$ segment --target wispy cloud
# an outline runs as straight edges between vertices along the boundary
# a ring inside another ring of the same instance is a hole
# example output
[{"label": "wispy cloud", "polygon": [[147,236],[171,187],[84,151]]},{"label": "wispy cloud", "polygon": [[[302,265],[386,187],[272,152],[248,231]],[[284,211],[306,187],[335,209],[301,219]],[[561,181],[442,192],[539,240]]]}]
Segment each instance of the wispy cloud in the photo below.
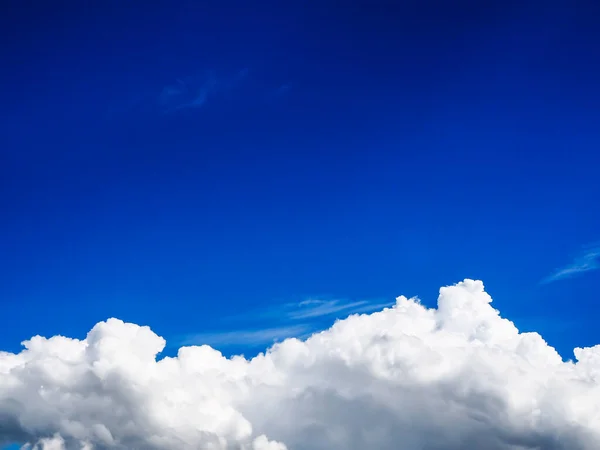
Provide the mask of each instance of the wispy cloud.
[{"label": "wispy cloud", "polygon": [[172,113],[186,109],[200,108],[204,106],[210,98],[215,96],[220,93],[234,88],[246,78],[248,74],[248,69],[244,68],[232,76],[226,77],[220,77],[213,71],[208,71],[204,76],[198,77],[177,78],[175,82],[164,87],[158,97],[158,102],[164,110],[165,113]]},{"label": "wispy cloud", "polygon": [[326,299],[311,298],[296,302],[291,302],[267,306],[263,309],[248,312],[242,315],[229,316],[226,320],[270,320],[274,319],[278,321],[308,321],[328,317],[342,318],[355,313],[365,313],[393,305],[394,301],[386,302],[377,302],[365,300],[361,301],[350,301],[338,299]]},{"label": "wispy cloud", "polygon": [[243,345],[249,347],[260,346],[273,343],[290,337],[302,337],[310,333],[311,327],[305,323],[300,325],[284,326],[261,329],[247,329],[228,331],[220,331],[195,334],[187,336],[181,340],[178,344],[183,345],[199,345],[206,344],[217,347],[223,347],[239,345]]},{"label": "wispy cloud", "polygon": [[586,246],[582,252],[574,259],[572,263],[564,267],[557,269],[554,273],[542,280],[542,284],[545,284],[573,277],[591,271],[600,269],[600,243]]},{"label": "wispy cloud", "polygon": [[374,303],[366,301],[343,302],[339,300],[311,300],[303,301],[297,304],[288,304],[288,308],[294,308],[287,313],[288,317],[295,320],[302,319],[314,318],[332,315],[338,313],[351,314],[361,312],[367,312],[391,305],[391,303]]},{"label": "wispy cloud", "polygon": [[265,99],[270,102],[276,102],[280,100],[288,94],[292,89],[292,84],[288,82],[289,83],[284,83],[277,86],[268,90],[266,94]]},{"label": "wispy cloud", "polygon": [[395,302],[347,301],[335,299],[324,300],[318,299],[309,299],[294,303],[286,303],[273,306],[240,315],[231,316],[222,318],[223,329],[215,331],[189,334],[175,340],[177,345],[199,345],[206,344],[219,348],[238,346],[253,348],[272,344],[277,341],[292,337],[303,338],[330,325],[333,319],[340,319],[356,313],[366,313],[387,307],[392,306]]}]

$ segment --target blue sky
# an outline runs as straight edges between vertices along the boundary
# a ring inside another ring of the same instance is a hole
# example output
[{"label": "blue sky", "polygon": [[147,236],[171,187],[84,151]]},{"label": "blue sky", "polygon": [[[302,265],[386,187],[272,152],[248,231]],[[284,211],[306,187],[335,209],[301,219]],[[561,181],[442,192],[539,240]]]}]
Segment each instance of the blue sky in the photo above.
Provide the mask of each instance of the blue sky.
[{"label": "blue sky", "polygon": [[584,2],[551,1],[406,3],[394,5],[276,2],[106,2],[99,4],[68,2],[29,8],[14,2],[2,15],[3,46],[0,91],[0,253],[1,349],[17,350],[21,341],[35,334],[81,336],[97,322],[112,316],[149,326],[173,343],[211,342],[224,350],[252,352],[277,336],[303,335],[347,313],[391,303],[397,295],[416,295],[433,307],[439,287],[468,278],[482,279],[500,311],[524,329],[537,330],[567,358],[573,347],[599,343],[593,319],[597,312],[600,224],[598,169],[600,165],[600,113],[598,5]]}]

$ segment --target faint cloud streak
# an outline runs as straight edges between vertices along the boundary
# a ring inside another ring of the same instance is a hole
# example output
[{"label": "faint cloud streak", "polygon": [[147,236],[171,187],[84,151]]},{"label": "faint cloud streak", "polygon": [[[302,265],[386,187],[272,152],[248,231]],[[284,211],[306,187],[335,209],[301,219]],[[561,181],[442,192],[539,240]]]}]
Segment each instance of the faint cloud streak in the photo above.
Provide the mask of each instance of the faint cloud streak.
[{"label": "faint cloud streak", "polygon": [[[201,345],[206,344],[216,347],[225,348],[235,346],[241,346],[252,348],[272,344],[290,337],[303,338],[314,332],[326,328],[323,319],[328,318],[341,319],[353,314],[366,313],[392,306],[395,302],[378,303],[367,301],[354,301],[350,302],[334,299],[330,300],[309,299],[299,302],[282,304],[238,316],[230,316],[222,319],[227,322],[232,320],[242,322],[241,326],[230,326],[221,330],[210,332],[188,334],[177,340],[177,345]],[[253,327],[249,329],[248,323],[254,323]]]},{"label": "faint cloud streak", "polygon": [[221,331],[195,334],[187,336],[178,343],[181,345],[201,345],[205,344],[217,347],[224,347],[238,345],[242,345],[250,347],[259,346],[276,342],[291,337],[303,337],[310,333],[311,328],[305,324],[299,325],[274,327],[262,329],[248,329],[228,331]]},{"label": "faint cloud streak", "polygon": [[218,77],[214,71],[209,71],[202,77],[196,77],[178,78],[175,83],[165,86],[159,95],[157,101],[167,114],[186,109],[197,109],[202,107],[207,103],[209,99],[223,92],[231,90],[240,84],[248,75],[248,69],[244,68],[231,77],[226,78]]},{"label": "faint cloud streak", "polygon": [[330,315],[342,312],[349,314],[372,311],[387,306],[391,306],[391,303],[379,304],[374,304],[367,301],[359,301],[344,303],[338,300],[331,300],[327,301],[319,300],[306,300],[292,306],[296,307],[293,311],[289,311],[287,315],[290,319],[298,320],[299,319],[316,318]]},{"label": "faint cloud streak", "polygon": [[557,269],[554,273],[542,280],[541,284],[545,284],[569,278],[588,272],[600,269],[600,242],[586,247],[582,253],[576,257],[572,263],[562,268]]}]

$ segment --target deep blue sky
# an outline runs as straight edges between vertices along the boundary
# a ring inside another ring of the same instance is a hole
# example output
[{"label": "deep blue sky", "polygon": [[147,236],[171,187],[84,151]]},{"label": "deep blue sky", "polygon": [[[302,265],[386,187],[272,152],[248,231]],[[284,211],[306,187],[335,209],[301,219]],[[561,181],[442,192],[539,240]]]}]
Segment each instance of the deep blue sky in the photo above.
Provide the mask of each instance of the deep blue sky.
[{"label": "deep blue sky", "polygon": [[574,261],[583,246],[600,240],[600,83],[599,2],[549,1],[339,2],[158,2],[12,2],[1,11],[0,132],[0,349],[17,350],[20,341],[35,334],[82,336],[94,323],[112,316],[150,326],[168,339],[211,331],[282,326],[276,314],[244,321],[246,313],[308,298],[389,301],[399,294],[419,295],[426,304],[435,305],[438,287],[468,278],[482,278],[501,312],[527,329],[537,329],[568,358],[573,346],[600,343],[595,322],[600,277],[593,270],[543,285],[539,281]]}]

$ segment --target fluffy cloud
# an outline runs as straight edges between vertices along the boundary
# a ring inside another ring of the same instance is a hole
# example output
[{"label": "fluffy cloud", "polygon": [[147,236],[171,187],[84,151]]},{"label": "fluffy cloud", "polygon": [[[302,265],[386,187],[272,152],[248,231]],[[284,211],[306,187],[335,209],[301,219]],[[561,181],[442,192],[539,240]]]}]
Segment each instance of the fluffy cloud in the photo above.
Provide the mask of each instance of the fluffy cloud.
[{"label": "fluffy cloud", "polygon": [[156,359],[166,342],[147,328],[113,319],[97,324],[82,341],[58,336],[48,339],[37,336],[24,343],[25,349],[20,354],[0,353],[0,441],[21,441],[38,450],[89,449],[356,450],[436,450],[483,449],[490,450],[584,450],[600,448],[600,347],[575,349],[576,362],[565,362],[537,333],[520,333],[511,322],[500,317],[480,281],[466,280],[458,285],[441,288],[437,309],[427,309],[416,300],[399,297],[395,306],[370,314],[354,315],[305,340],[288,339],[250,360],[240,357],[226,358],[208,346],[182,347],[175,358]]}]

